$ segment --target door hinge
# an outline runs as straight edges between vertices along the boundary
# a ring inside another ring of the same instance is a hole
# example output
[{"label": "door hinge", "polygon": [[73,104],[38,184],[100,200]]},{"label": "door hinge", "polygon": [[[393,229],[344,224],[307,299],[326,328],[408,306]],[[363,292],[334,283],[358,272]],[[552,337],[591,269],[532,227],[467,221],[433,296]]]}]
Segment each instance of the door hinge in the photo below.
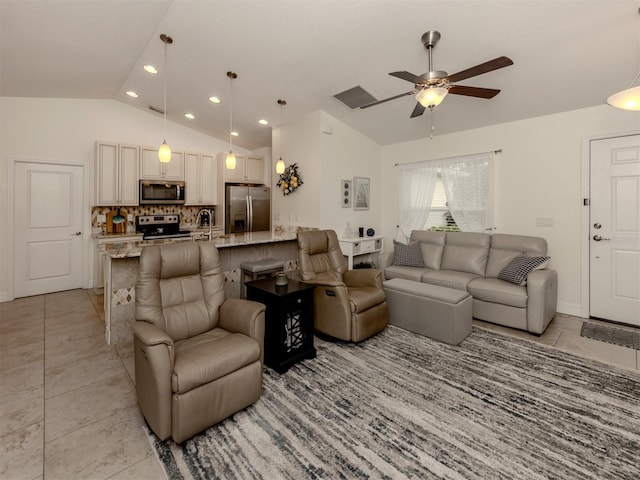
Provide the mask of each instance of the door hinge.
[{"label": "door hinge", "polygon": [[583,205],[585,206],[589,206],[590,204],[590,200],[588,198],[584,198],[583,201]]}]

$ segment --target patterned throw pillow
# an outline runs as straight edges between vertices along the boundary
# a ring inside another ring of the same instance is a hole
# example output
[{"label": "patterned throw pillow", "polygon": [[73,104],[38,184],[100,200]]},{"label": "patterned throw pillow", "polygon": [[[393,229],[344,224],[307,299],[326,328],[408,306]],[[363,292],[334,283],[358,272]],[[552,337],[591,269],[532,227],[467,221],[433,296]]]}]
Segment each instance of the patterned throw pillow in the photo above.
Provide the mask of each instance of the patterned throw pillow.
[{"label": "patterned throw pillow", "polygon": [[526,285],[527,276],[534,270],[545,268],[551,257],[546,256],[538,257],[532,257],[525,255],[519,255],[511,260],[511,262],[504,267],[498,275],[497,278],[503,280],[522,286]]},{"label": "patterned throw pillow", "polygon": [[422,252],[419,243],[415,242],[406,245],[394,240],[394,265],[403,266],[420,267],[424,267]]}]

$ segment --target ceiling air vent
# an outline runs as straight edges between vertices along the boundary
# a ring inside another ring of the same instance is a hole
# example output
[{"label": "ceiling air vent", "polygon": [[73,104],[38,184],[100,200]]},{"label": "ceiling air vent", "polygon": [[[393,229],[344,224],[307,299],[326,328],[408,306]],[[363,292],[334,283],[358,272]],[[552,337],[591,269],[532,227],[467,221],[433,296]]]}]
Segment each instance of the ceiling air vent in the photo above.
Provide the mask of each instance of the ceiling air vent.
[{"label": "ceiling air vent", "polygon": [[378,100],[360,86],[357,86],[332,96],[333,97],[351,109],[355,109]]}]

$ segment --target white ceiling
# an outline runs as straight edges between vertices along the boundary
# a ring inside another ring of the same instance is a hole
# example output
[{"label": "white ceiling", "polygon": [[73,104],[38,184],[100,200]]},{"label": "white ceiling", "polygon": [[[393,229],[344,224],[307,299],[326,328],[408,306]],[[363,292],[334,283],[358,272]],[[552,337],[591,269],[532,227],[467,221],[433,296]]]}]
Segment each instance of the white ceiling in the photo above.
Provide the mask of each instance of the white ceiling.
[{"label": "white ceiling", "polygon": [[[167,48],[168,119],[222,139],[228,139],[230,81],[225,74],[230,69],[239,75],[233,83],[233,126],[240,134],[233,143],[251,150],[271,145],[271,128],[257,125],[258,118],[266,118],[276,126],[321,108],[382,145],[427,137],[431,124],[429,113],[414,119],[408,118],[416,102],[409,96],[363,110],[351,110],[330,96],[359,85],[380,99],[411,90],[412,85],[387,74],[402,69],[420,75],[428,70],[428,57],[419,37],[428,30],[439,30],[443,36],[434,51],[434,68],[451,74],[502,55],[510,57],[515,65],[459,83],[503,90],[492,100],[450,95],[434,111],[435,135],[597,105],[613,92],[626,88],[640,68],[640,20],[638,0],[493,0],[443,1],[411,0],[0,0],[0,92],[1,96],[92,98],[114,99],[148,111],[149,104],[162,108],[163,84],[161,32],[171,35],[175,42]],[[162,70],[154,78],[141,69],[148,62]],[[224,101],[216,107],[206,99],[215,94]],[[124,92],[131,89],[139,92],[139,99],[130,99]],[[288,106],[280,108],[275,101],[285,98]],[[183,117],[188,111],[197,117],[193,121]]]}]

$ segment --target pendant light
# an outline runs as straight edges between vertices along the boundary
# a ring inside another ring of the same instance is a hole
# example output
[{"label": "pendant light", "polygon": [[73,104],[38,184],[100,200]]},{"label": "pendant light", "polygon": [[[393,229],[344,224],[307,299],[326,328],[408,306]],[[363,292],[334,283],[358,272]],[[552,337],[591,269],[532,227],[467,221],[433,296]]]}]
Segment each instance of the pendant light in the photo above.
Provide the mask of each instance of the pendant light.
[{"label": "pendant light", "polygon": [[163,163],[167,163],[171,161],[172,152],[169,146],[166,142],[166,114],[167,110],[166,99],[166,81],[167,77],[166,60],[167,45],[173,44],[173,39],[169,36],[161,33],[160,38],[164,45],[164,55],[163,64],[164,72],[163,76],[164,82],[164,94],[163,121],[164,139],[162,144],[159,148],[158,153],[159,161]]},{"label": "pendant light", "polygon": [[233,103],[233,91],[232,87],[233,83],[233,80],[237,78],[237,74],[228,70],[227,75],[230,80],[230,115],[229,138],[229,152],[226,156],[225,160],[225,164],[227,169],[232,170],[236,168],[236,158],[232,151],[232,125]]},{"label": "pendant light", "polygon": [[[640,111],[640,85],[633,87],[640,77],[640,70],[631,83],[626,89],[613,94],[607,98],[606,103],[614,107],[625,110]],[[640,15],[640,8],[638,8],[638,12]]]},{"label": "pendant light", "polygon": [[[281,154],[280,157],[276,164],[275,169],[277,174],[283,174],[285,170],[285,164],[282,158]],[[280,122],[281,137],[282,139],[282,117],[283,117],[282,113],[283,109],[286,104],[286,100],[280,99],[276,101],[281,107],[281,124]],[[281,143],[282,146],[282,140],[280,143]]]}]

